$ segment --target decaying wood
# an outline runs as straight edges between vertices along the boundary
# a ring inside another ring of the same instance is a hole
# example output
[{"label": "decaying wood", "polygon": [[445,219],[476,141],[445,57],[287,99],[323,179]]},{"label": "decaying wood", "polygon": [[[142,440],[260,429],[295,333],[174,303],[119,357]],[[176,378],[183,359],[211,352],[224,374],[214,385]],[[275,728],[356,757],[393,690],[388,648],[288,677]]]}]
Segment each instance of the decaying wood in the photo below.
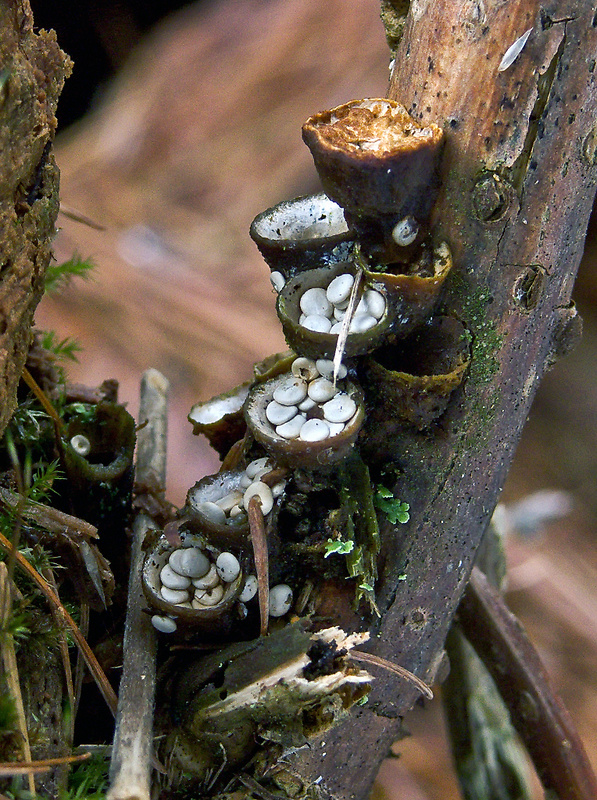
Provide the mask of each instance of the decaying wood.
[{"label": "decaying wood", "polygon": [[552,790],[560,800],[584,800],[597,796],[597,783],[578,735],[562,702],[553,692],[549,679],[537,653],[496,590],[492,588],[484,574],[476,567],[472,571],[470,582],[459,609],[458,616],[464,630],[495,682],[510,711],[512,723],[526,745],[546,789]]},{"label": "decaying wood", "polygon": [[28,0],[11,0],[0,4],[0,435],[16,407],[16,390],[30,345],[33,314],[43,292],[45,271],[49,262],[58,209],[58,172],[51,149],[56,126],[55,109],[65,79],[70,74],[71,62],[58,46],[54,32],[33,33],[33,21]]},{"label": "decaying wood", "polygon": [[[156,633],[145,610],[146,604],[141,583],[142,566],[145,553],[144,544],[148,532],[156,527],[155,523],[145,512],[138,512],[133,525],[133,538],[124,643],[124,655],[110,773],[111,785],[107,797],[111,800],[150,800],[151,763],[153,750],[153,717],[156,673],[155,664],[157,645]],[[144,426],[139,429],[136,474],[138,484],[165,487],[166,457],[167,400],[168,381],[156,370],[148,370],[142,377],[139,421]]]},{"label": "decaying wood", "polygon": [[[595,192],[595,51],[597,36],[592,9],[584,3],[479,3],[437,1],[412,3],[391,80],[390,96],[402,102],[421,122],[432,121],[444,126],[447,142],[442,171],[442,189],[435,213],[435,232],[449,241],[456,265],[443,306],[463,320],[472,333],[473,358],[466,385],[433,435],[412,437],[391,429],[393,455],[404,472],[396,491],[411,505],[409,527],[385,531],[386,549],[393,554],[382,573],[379,600],[382,616],[371,650],[431,681],[452,616],[467,582],[477,548],[497,498],[538,383],[546,368],[572,345],[580,327],[569,299]],[[381,758],[399,731],[398,719],[414,702],[413,692],[377,680],[369,705],[297,762],[302,775],[316,781],[322,791],[344,799],[366,796]],[[503,73],[497,70],[509,45],[530,28],[534,29],[518,58]]]}]

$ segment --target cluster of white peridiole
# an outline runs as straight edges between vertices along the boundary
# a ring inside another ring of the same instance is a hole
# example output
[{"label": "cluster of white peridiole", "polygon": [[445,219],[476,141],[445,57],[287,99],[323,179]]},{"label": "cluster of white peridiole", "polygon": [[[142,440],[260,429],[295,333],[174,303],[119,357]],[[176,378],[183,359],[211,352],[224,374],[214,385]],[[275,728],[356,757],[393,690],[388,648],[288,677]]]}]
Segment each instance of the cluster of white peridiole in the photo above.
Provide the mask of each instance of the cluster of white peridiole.
[{"label": "cluster of white peridiole", "polygon": [[[326,288],[316,287],[308,289],[301,295],[299,303],[301,312],[298,323],[309,330],[322,333],[339,334],[344,320],[355,278],[351,273],[344,273],[334,277]],[[366,289],[355,309],[348,330],[350,334],[364,332],[374,327],[384,315],[386,308],[386,302],[382,293],[374,289]]]},{"label": "cluster of white peridiole", "polygon": [[[218,605],[223,599],[226,586],[236,580],[240,573],[241,567],[235,555],[229,552],[221,552],[214,564],[205,552],[196,547],[184,547],[173,550],[170,554],[168,560],[159,572],[159,594],[164,601],[179,607],[200,610]],[[176,622],[170,618],[157,615],[151,618],[153,625],[159,630],[166,632],[176,630]]]},{"label": "cluster of white peridiole", "polygon": [[264,456],[249,463],[240,477],[238,487],[213,500],[204,500],[202,490],[200,486],[190,491],[188,498],[192,507],[212,522],[218,524],[246,521],[249,502],[253,496],[257,495],[261,502],[261,510],[264,516],[270,513],[276,498],[280,496],[284,490],[285,481],[281,481],[271,487],[260,479],[273,469],[272,461]]},{"label": "cluster of white peridiole", "polygon": [[[196,547],[183,547],[173,550],[159,574],[159,594],[164,601],[178,607],[199,610],[217,606],[224,598],[227,586],[237,579],[241,570],[240,563],[234,554],[229,552],[221,552],[214,563],[205,552]],[[291,588],[285,584],[278,584],[270,589],[269,616],[277,617],[285,615],[292,605],[293,595]],[[258,589],[258,580],[253,573],[245,578],[243,588],[238,597],[241,608],[256,596]],[[152,615],[152,624],[159,632],[172,633],[177,629],[177,621],[172,616]]]},{"label": "cluster of white peridiole", "polygon": [[[265,417],[275,429],[276,434],[286,439],[296,439],[306,442],[319,442],[342,432],[357,412],[357,405],[353,398],[332,382],[333,362],[325,359],[314,361],[305,357],[297,357],[293,362],[289,376],[278,383],[265,410]],[[340,380],[346,377],[347,371],[342,364],[338,376]]]}]

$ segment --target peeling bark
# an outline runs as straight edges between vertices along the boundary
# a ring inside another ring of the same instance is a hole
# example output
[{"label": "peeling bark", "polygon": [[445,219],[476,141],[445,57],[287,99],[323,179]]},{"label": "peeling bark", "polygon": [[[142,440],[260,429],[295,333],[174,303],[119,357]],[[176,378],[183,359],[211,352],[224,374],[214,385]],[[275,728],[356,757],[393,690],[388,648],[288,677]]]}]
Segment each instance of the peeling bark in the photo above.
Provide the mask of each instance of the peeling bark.
[{"label": "peeling bark", "polygon": [[[574,344],[581,326],[569,300],[595,192],[597,149],[595,63],[597,39],[593,8],[582,2],[540,4],[534,1],[472,3],[448,0],[412,2],[397,52],[389,96],[403,103],[418,120],[442,125],[447,141],[442,170],[442,186],[434,214],[434,234],[450,242],[456,269],[447,286],[442,309],[460,318],[471,331],[473,356],[467,382],[433,434],[411,434],[390,424],[379,434],[379,444],[403,471],[395,493],[411,507],[410,524],[382,531],[386,557],[377,594],[382,616],[371,643],[370,652],[396,662],[431,683],[439,665],[446,633],[468,580],[478,546],[496,502],[539,381],[545,370]],[[392,679],[376,679],[369,704],[293,765],[302,778],[317,782],[320,792],[340,798],[363,798],[368,793],[380,762],[399,733],[401,716],[414,704],[415,692]],[[503,72],[497,70],[508,47],[532,27],[528,41],[515,61]]]},{"label": "peeling bark", "polygon": [[0,436],[16,407],[16,390],[30,345],[33,313],[43,293],[45,272],[50,259],[58,206],[58,171],[52,153],[52,144],[56,127],[55,109],[63,84],[71,69],[71,62],[58,46],[54,32],[33,33],[33,20],[28,0],[9,0],[0,5],[0,397]]}]

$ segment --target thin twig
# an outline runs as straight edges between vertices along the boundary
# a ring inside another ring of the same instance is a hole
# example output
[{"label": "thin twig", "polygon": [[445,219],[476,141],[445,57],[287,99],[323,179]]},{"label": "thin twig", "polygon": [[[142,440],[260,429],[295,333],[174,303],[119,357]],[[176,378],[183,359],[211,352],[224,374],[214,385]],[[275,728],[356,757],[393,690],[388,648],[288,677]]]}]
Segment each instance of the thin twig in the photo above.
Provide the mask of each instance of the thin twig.
[{"label": "thin twig", "polygon": [[361,279],[363,272],[359,261],[359,268],[355,276],[348,303],[337,340],[336,346],[333,358],[333,386],[335,388],[339,371],[342,361],[351,323],[357,303]]},{"label": "thin twig", "polygon": [[553,790],[560,800],[586,800],[597,797],[597,780],[569,715],[562,702],[552,689],[547,673],[535,649],[497,591],[491,586],[483,573],[476,567],[472,570],[471,579],[458,611],[458,618],[464,632],[492,676],[504,701],[509,708],[513,724],[525,743],[545,788]]},{"label": "thin twig", "polygon": [[351,659],[375,665],[395,674],[401,678],[406,680],[415,686],[429,699],[433,699],[433,693],[430,687],[423,681],[411,672],[403,667],[385,659],[366,652],[352,650],[348,655]]},{"label": "thin twig", "polygon": [[102,231],[106,230],[105,226],[95,221],[91,218],[84,214],[75,210],[65,206],[61,203],[59,211],[66,217],[74,221],[85,225],[95,230]]},{"label": "thin twig", "polygon": [[9,554],[13,555],[15,562],[34,582],[43,594],[50,605],[57,613],[61,621],[69,628],[77,646],[82,654],[92,675],[95,680],[102,695],[112,713],[116,713],[117,700],[116,695],[91,649],[74,621],[52,589],[39,573],[10,542],[4,535],[0,533],[0,547]]},{"label": "thin twig", "polygon": [[[136,516],[133,526],[133,539],[124,643],[124,658],[117,717],[110,769],[111,784],[106,800],[149,800],[153,742],[153,717],[155,690],[155,662],[157,643],[156,634],[149,617],[143,610],[146,604],[142,589],[141,576],[144,553],[143,546],[147,532],[156,528],[155,522],[143,511]],[[141,380],[140,422],[149,422],[138,433],[136,476],[138,485],[165,487],[166,459],[167,401],[168,382],[157,370],[147,370]]]},{"label": "thin twig", "polygon": [[0,763],[0,776],[11,776],[20,775],[24,773],[39,773],[48,771],[57,766],[85,761],[91,757],[91,753],[87,752],[67,756],[38,760],[34,760],[26,762],[6,762]]},{"label": "thin twig", "polygon": [[[6,628],[11,612],[11,599],[10,580],[6,565],[0,561],[0,595],[2,602],[0,609],[0,628],[4,633],[0,646],[6,679],[7,688],[14,701],[17,718],[17,726],[22,739],[21,745],[24,758],[26,762],[31,762],[32,758],[25,714],[20,686],[16,656],[13,637]],[[36,798],[36,793],[33,772],[26,769],[30,793]]]},{"label": "thin twig", "polygon": [[[60,654],[63,666],[68,697],[70,707],[68,736],[67,745],[70,750],[73,746],[74,736],[75,714],[75,695],[70,657],[65,632],[60,619],[56,611],[51,609],[52,616],[58,629],[58,639]],[[58,597],[59,596],[58,589],[54,574],[52,570],[49,568],[42,573]]]},{"label": "thin twig", "polygon": [[[98,538],[97,528],[85,520],[73,516],[47,505],[27,500],[23,505],[21,512],[23,518],[35,522],[49,532],[62,533],[77,541]],[[0,487],[0,503],[11,509],[17,508],[22,496],[5,488]]]},{"label": "thin twig", "polygon": [[261,508],[261,501],[256,495],[250,499],[248,506],[248,517],[258,582],[258,598],[260,614],[260,634],[263,636],[267,634],[269,621],[269,565],[267,541],[263,514]]}]

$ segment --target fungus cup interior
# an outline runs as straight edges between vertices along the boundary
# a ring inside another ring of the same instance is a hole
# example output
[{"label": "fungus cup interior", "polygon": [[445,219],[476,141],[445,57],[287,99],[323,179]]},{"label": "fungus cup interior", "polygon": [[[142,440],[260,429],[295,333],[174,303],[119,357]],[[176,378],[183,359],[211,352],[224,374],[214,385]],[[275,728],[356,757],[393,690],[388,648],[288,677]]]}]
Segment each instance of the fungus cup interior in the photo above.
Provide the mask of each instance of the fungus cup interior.
[{"label": "fungus cup interior", "polygon": [[210,542],[219,547],[227,547],[232,546],[249,548],[248,535],[248,520],[245,514],[222,523],[215,522],[198,508],[199,504],[205,502],[215,503],[220,499],[235,491],[243,492],[240,483],[243,473],[235,470],[227,470],[203,478],[189,489],[183,513],[187,522],[186,526],[192,533],[206,534]]},{"label": "fungus cup interior", "polygon": [[[300,301],[304,292],[313,287],[327,288],[333,278],[346,272],[356,276],[357,268],[353,262],[341,262],[328,267],[310,270],[289,280],[285,285],[278,296],[276,308],[288,344],[296,352],[315,359],[322,358],[333,359],[337,342],[337,334],[325,333],[310,330],[299,324],[299,319],[301,314]],[[392,329],[393,320],[385,286],[372,275],[363,285],[363,290],[372,289],[382,293],[386,299],[386,307],[384,313],[375,326],[365,332],[348,334],[344,353],[349,358],[370,352],[381,345]]]},{"label": "fungus cup interior", "polygon": [[242,413],[242,409],[248,393],[250,382],[246,382],[225,393],[214,397],[207,401],[198,403],[193,406],[187,417],[193,426],[193,434],[197,435],[204,434],[213,448],[223,457],[229,451],[231,446],[243,436],[246,428]]},{"label": "fungus cup interior", "polygon": [[453,317],[441,316],[431,320],[414,334],[396,345],[381,348],[366,360],[362,370],[364,383],[373,391],[376,402],[384,412],[421,430],[425,429],[445,411],[451,394],[461,384],[470,361],[470,339],[464,325]]},{"label": "fungus cup interior", "polygon": [[250,228],[250,234],[271,269],[280,271],[287,277],[304,269],[327,263],[331,260],[340,260],[347,257],[352,237],[345,219],[343,209],[323,193],[319,193],[282,202],[260,213],[253,221]]},{"label": "fungus cup interior", "polygon": [[[135,444],[135,421],[123,406],[108,402],[102,402],[89,407],[91,419],[84,423],[80,416],[76,416],[69,422],[63,446],[68,470],[70,466],[80,471],[88,481],[111,481],[121,476],[132,463]],[[79,434],[85,436],[90,442],[90,453],[85,456],[78,454],[70,444],[70,438]]]},{"label": "fungus cup interior", "polygon": [[[176,617],[179,622],[187,623],[191,626],[201,626],[202,622],[209,623],[222,617],[226,612],[230,610],[241,593],[244,582],[244,573],[242,569],[237,578],[229,584],[224,584],[225,588],[223,597],[220,602],[213,606],[200,609],[192,609],[179,606],[165,601],[159,594],[160,578],[160,573],[162,569],[168,562],[169,557],[174,549],[171,544],[164,536],[160,536],[153,548],[146,555],[142,570],[142,585],[145,596],[152,609],[158,613]],[[216,557],[210,553],[214,562]]]},{"label": "fungus cup interior", "polygon": [[370,267],[364,271],[369,280],[377,280],[386,290],[390,305],[395,316],[394,333],[401,338],[409,335],[430,316],[438,300],[444,283],[452,267],[452,259],[450,249],[444,241],[433,247],[424,245],[418,258],[411,264],[382,265],[379,272]]},{"label": "fungus cup interior", "polygon": [[276,388],[280,382],[288,377],[287,374],[254,387],[249,394],[245,406],[245,417],[249,428],[254,437],[271,455],[278,465],[294,467],[322,468],[336,463],[346,457],[357,438],[364,419],[364,405],[362,389],[347,379],[343,385],[339,382],[339,389],[345,392],[355,401],[357,410],[347,422],[343,431],[318,442],[307,442],[297,439],[287,439],[277,434],[275,429],[266,416],[266,410]]}]

